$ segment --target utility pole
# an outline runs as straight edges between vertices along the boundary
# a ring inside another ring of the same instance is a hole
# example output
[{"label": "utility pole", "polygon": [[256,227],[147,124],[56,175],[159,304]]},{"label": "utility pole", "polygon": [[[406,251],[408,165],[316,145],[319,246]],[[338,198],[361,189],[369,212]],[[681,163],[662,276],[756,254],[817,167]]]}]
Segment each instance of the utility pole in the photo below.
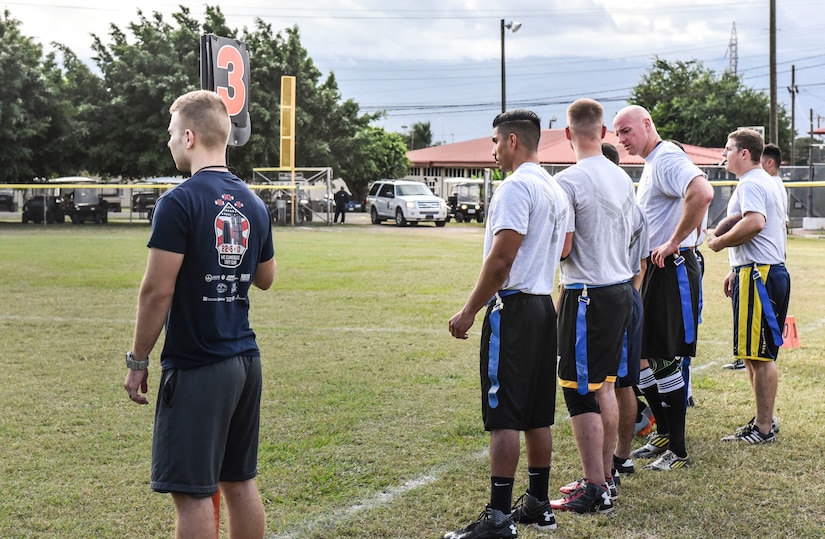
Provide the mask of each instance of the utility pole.
[{"label": "utility pole", "polygon": [[795,127],[795,97],[798,92],[798,88],[795,84],[795,65],[792,65],[792,77],[791,86],[787,88],[791,95],[791,146],[791,157],[788,163],[792,166],[795,165],[795,140],[796,136]]},{"label": "utility pole", "polygon": [[776,0],[770,0],[770,142],[778,145],[778,128],[777,103],[776,42]]},{"label": "utility pole", "polygon": [[[810,136],[809,151],[809,181],[814,181],[813,146],[814,142],[813,127],[813,110],[811,107],[810,112],[810,128],[809,132]],[[812,217],[813,190],[810,186],[808,189],[806,217]]]},{"label": "utility pole", "polygon": [[728,49],[726,52],[729,58],[729,65],[727,71],[733,74],[737,74],[738,66],[738,43],[735,20],[732,25],[731,35],[730,37]]}]

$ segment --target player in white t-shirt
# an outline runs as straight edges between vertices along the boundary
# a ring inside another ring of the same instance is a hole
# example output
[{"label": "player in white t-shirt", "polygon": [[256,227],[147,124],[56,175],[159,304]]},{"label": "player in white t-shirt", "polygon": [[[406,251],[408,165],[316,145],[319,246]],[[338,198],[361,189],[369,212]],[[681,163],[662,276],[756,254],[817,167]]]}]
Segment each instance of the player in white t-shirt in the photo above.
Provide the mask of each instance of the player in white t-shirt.
[{"label": "player in white t-shirt", "polygon": [[775,362],[783,340],[782,334],[788,307],[791,283],[785,264],[786,242],[786,199],[782,188],[762,167],[760,162],[763,150],[763,139],[756,131],[741,129],[730,134],[725,147],[726,169],[738,176],[739,182],[728,204],[728,216],[741,215],[741,219],[727,231],[717,236],[715,231],[708,231],[707,245],[716,252],[728,247],[731,271],[724,280],[725,294],[732,299],[733,313],[733,345],[734,357],[743,360],[747,369],[756,400],[756,414],[750,422],[722,440],[747,442],[751,444],[775,442],[775,431],[773,413],[778,383],[778,373]]},{"label": "player in white t-shirt", "polygon": [[[557,527],[547,494],[552,446],[551,426],[554,422],[556,383],[556,314],[552,296],[555,274],[563,249],[569,208],[564,193],[550,175],[538,164],[538,143],[541,131],[539,117],[529,110],[513,110],[498,115],[493,122],[493,154],[503,172],[512,172],[494,192],[487,215],[483,265],[475,285],[463,308],[449,320],[449,332],[456,338],[465,339],[478,311],[486,306],[480,346],[482,413],[485,429],[490,431],[490,501],[479,520],[462,529],[443,535],[447,539],[514,538],[518,536],[516,522],[535,525],[544,530]],[[512,496],[515,473],[519,462],[521,430],[525,438],[529,487],[522,504],[513,511]]]}]

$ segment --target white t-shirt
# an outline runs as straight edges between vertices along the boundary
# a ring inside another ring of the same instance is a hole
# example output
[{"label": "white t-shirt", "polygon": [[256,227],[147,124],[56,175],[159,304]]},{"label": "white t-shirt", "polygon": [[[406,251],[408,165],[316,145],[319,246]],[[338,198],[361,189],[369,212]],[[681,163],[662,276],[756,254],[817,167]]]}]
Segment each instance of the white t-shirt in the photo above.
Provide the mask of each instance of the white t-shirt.
[{"label": "white t-shirt", "polygon": [[785,222],[787,223],[789,222],[788,213],[788,195],[787,190],[782,179],[779,175],[773,175],[772,177],[777,183],[781,188],[782,196],[783,207],[783,211],[785,216]]},{"label": "white t-shirt", "polygon": [[573,215],[567,229],[574,232],[572,249],[568,257],[561,262],[561,284],[607,285],[629,280],[634,274],[629,258],[636,204],[632,180],[625,172],[602,155],[584,159],[557,174],[555,178],[568,197]]},{"label": "white t-shirt", "polygon": [[631,238],[629,253],[629,263],[634,275],[638,275],[641,271],[641,260],[648,257],[650,253],[649,242],[649,232],[647,223],[641,208],[638,204],[634,204],[633,234]]},{"label": "white t-shirt", "polygon": [[728,215],[740,214],[744,215],[749,212],[758,212],[766,218],[765,227],[753,238],[741,245],[730,247],[728,251],[730,264],[734,267],[752,263],[765,264],[784,264],[786,251],[785,208],[782,189],[772,177],[761,168],[755,168],[742,176],[728,203],[727,211]]},{"label": "white t-shirt", "polygon": [[[683,213],[685,195],[691,181],[698,176],[707,177],[690,159],[685,152],[673,143],[662,141],[645,159],[645,165],[638,185],[637,199],[644,212],[650,232],[650,248],[655,248],[668,241],[677,227]],[[693,247],[697,242],[697,235],[695,229],[681,242],[680,247]]]},{"label": "white t-shirt", "polygon": [[502,289],[515,290],[536,295],[551,295],[554,288],[555,274],[563,248],[568,209],[566,196],[553,178],[536,163],[524,163],[502,182],[493,195],[487,217],[484,250],[484,258],[489,254],[495,234],[503,230],[512,230],[523,236],[518,252]]}]

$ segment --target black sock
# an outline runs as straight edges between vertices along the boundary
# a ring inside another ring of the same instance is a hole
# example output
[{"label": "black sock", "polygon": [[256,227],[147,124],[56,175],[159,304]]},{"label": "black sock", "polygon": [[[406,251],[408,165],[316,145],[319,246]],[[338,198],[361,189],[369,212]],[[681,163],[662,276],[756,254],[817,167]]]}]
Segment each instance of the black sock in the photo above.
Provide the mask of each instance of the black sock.
[{"label": "black sock", "polygon": [[656,431],[661,435],[669,435],[669,427],[668,420],[662,405],[662,398],[659,393],[658,388],[655,383],[654,385],[642,389],[649,407],[650,407],[656,421]]},{"label": "black sock", "polygon": [[509,516],[512,507],[512,495],[514,482],[514,478],[506,478],[491,476],[491,485],[490,508],[498,510]]},{"label": "black sock", "polygon": [[540,501],[548,500],[548,488],[550,467],[528,467],[529,493]]},{"label": "black sock", "polygon": [[685,435],[686,399],[686,388],[682,385],[680,388],[661,395],[667,406],[664,410],[667,418],[669,429],[669,449],[674,452],[677,456],[683,458],[687,456],[686,448]]}]

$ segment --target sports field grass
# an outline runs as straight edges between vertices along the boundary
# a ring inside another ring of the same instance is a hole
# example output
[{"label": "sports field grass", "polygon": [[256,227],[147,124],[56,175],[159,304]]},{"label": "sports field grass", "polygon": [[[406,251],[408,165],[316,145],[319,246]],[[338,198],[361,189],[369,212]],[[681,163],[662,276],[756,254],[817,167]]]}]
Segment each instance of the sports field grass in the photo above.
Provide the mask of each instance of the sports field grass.
[{"label": "sports field grass", "polygon": [[[475,280],[481,261],[482,227],[474,224],[404,228],[349,224],[345,226],[275,229],[278,270],[274,290],[252,292],[252,321],[262,349],[265,379],[258,481],[267,509],[267,533],[269,538],[436,538],[475,519],[488,499],[487,437],[480,420],[477,360],[481,314],[468,341],[453,340],[446,322],[462,305]],[[24,227],[2,222],[0,236],[0,538],[159,538],[173,535],[172,500],[148,489],[153,404],[139,408],[123,392],[124,354],[131,344],[136,296],[146,257],[147,225]],[[801,348],[780,353],[780,386],[776,412],[781,424],[779,443],[755,448],[721,443],[719,439],[753,416],[752,396],[744,372],[721,369],[730,359],[730,312],[720,286],[727,264],[726,254],[706,251],[705,313],[692,373],[697,406],[688,411],[688,447],[694,467],[670,473],[640,472],[622,482],[617,510],[606,516],[557,515],[560,529],[546,533],[520,529],[520,537],[720,538],[825,536],[825,402],[822,378],[825,289],[821,284],[823,240],[791,238],[788,248],[793,287],[790,311],[799,326]],[[563,401],[558,397],[551,490],[579,477],[580,469]],[[154,401],[159,372],[156,353],[150,371],[150,400]],[[523,464],[516,480],[516,497],[527,487]]]}]

